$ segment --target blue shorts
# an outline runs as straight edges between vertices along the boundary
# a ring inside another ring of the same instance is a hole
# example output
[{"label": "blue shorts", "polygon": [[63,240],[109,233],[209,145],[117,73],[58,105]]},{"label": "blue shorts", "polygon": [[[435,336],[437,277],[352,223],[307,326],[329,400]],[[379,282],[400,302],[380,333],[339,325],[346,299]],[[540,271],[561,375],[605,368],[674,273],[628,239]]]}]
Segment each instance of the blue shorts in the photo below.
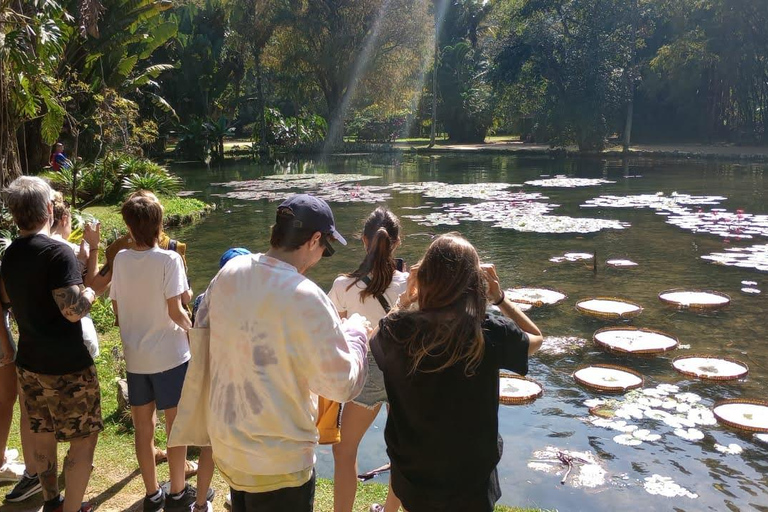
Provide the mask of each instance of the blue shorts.
[{"label": "blue shorts", "polygon": [[140,374],[127,372],[127,380],[130,406],[143,406],[155,401],[157,410],[164,410],[174,408],[178,405],[188,365],[188,361],[178,366],[163,372],[151,374]]}]

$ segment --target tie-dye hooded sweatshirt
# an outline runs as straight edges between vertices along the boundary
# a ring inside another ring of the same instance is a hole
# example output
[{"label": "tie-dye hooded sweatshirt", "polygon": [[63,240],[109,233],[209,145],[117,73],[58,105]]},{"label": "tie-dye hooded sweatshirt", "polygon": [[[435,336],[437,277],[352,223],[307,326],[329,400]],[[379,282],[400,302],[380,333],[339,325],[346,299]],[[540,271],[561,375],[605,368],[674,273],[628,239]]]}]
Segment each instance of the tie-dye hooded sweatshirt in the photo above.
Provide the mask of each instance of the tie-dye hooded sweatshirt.
[{"label": "tie-dye hooded sweatshirt", "polygon": [[216,462],[223,474],[282,475],[305,470],[314,464],[314,450],[318,436],[315,424],[317,413],[317,394],[338,402],[350,401],[361,391],[366,375],[367,336],[361,323],[342,323],[334,306],[323,291],[289,264],[262,254],[236,256],[221,270],[210,284],[199,313],[199,327],[210,326],[210,371],[211,385],[208,429]]}]

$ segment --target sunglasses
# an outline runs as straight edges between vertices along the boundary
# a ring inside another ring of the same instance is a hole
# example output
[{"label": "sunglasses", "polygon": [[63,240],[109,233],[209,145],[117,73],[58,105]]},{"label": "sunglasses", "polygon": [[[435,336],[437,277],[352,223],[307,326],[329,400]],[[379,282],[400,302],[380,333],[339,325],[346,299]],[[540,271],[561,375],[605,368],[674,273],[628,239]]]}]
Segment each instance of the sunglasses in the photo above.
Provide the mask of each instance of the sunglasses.
[{"label": "sunglasses", "polygon": [[332,235],[328,234],[322,234],[321,241],[324,247],[324,251],[322,255],[324,257],[331,257],[336,252],[331,243],[333,239]]}]

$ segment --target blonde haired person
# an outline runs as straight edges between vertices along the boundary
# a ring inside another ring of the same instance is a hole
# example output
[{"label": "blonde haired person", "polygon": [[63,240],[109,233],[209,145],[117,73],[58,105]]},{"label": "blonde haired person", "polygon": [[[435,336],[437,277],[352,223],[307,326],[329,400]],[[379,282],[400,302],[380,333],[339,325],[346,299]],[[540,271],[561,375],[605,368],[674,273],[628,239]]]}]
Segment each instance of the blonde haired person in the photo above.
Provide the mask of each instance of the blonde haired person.
[{"label": "blonde haired person", "polygon": [[[412,268],[407,291],[401,298],[402,309],[381,320],[378,332],[371,342],[371,349],[383,374],[390,407],[385,433],[388,454],[391,459],[391,486],[407,512],[490,512],[501,495],[496,468],[501,456],[502,445],[498,430],[499,368],[505,368],[524,375],[528,369],[528,356],[536,351],[542,343],[542,333],[515,304],[505,298],[493,265],[481,266],[475,247],[458,234],[447,234],[434,240],[419,263]],[[504,316],[488,316],[485,309],[489,301],[499,306]],[[411,304],[417,304],[419,309],[411,310]]]},{"label": "blonde haired person", "polygon": [[[408,274],[402,271],[402,261],[394,258],[395,251],[400,244],[400,221],[392,212],[379,206],[369,216],[365,223],[362,238],[366,254],[358,269],[335,280],[329,295],[342,318],[355,313],[362,315],[374,325],[387,314],[401,293],[405,291]],[[360,395],[344,405],[341,418],[341,442],[333,445],[334,465],[334,512],[352,512],[357,486],[357,454],[359,445],[363,436],[375,419],[381,407],[387,400],[382,374],[369,351],[368,358],[368,377]],[[383,507],[375,503],[369,509],[373,512],[397,512],[401,503],[390,490]]]}]

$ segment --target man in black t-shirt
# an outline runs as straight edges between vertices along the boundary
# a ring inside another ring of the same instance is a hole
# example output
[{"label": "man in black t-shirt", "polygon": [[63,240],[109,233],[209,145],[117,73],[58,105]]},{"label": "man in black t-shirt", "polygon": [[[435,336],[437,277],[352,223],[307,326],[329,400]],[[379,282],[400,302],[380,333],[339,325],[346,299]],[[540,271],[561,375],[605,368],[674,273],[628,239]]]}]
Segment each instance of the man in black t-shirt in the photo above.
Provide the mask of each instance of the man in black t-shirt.
[{"label": "man in black t-shirt", "polygon": [[[23,176],[14,181],[5,191],[4,199],[20,231],[20,236],[6,250],[0,270],[4,290],[2,300],[10,303],[19,328],[19,340],[16,361],[20,387],[30,419],[37,469],[45,500],[43,512],[74,512],[92,510],[82,502],[90,475],[98,433],[103,429],[100,402],[100,389],[93,361],[84,343],[80,319],[88,313],[95,296],[93,290],[84,287],[78,264],[73,252],[66,244],[50,238],[50,227],[53,216],[52,191],[49,185],[39,178]],[[64,464],[66,485],[64,499],[60,496],[57,480],[57,442],[69,442],[70,446]]]}]

